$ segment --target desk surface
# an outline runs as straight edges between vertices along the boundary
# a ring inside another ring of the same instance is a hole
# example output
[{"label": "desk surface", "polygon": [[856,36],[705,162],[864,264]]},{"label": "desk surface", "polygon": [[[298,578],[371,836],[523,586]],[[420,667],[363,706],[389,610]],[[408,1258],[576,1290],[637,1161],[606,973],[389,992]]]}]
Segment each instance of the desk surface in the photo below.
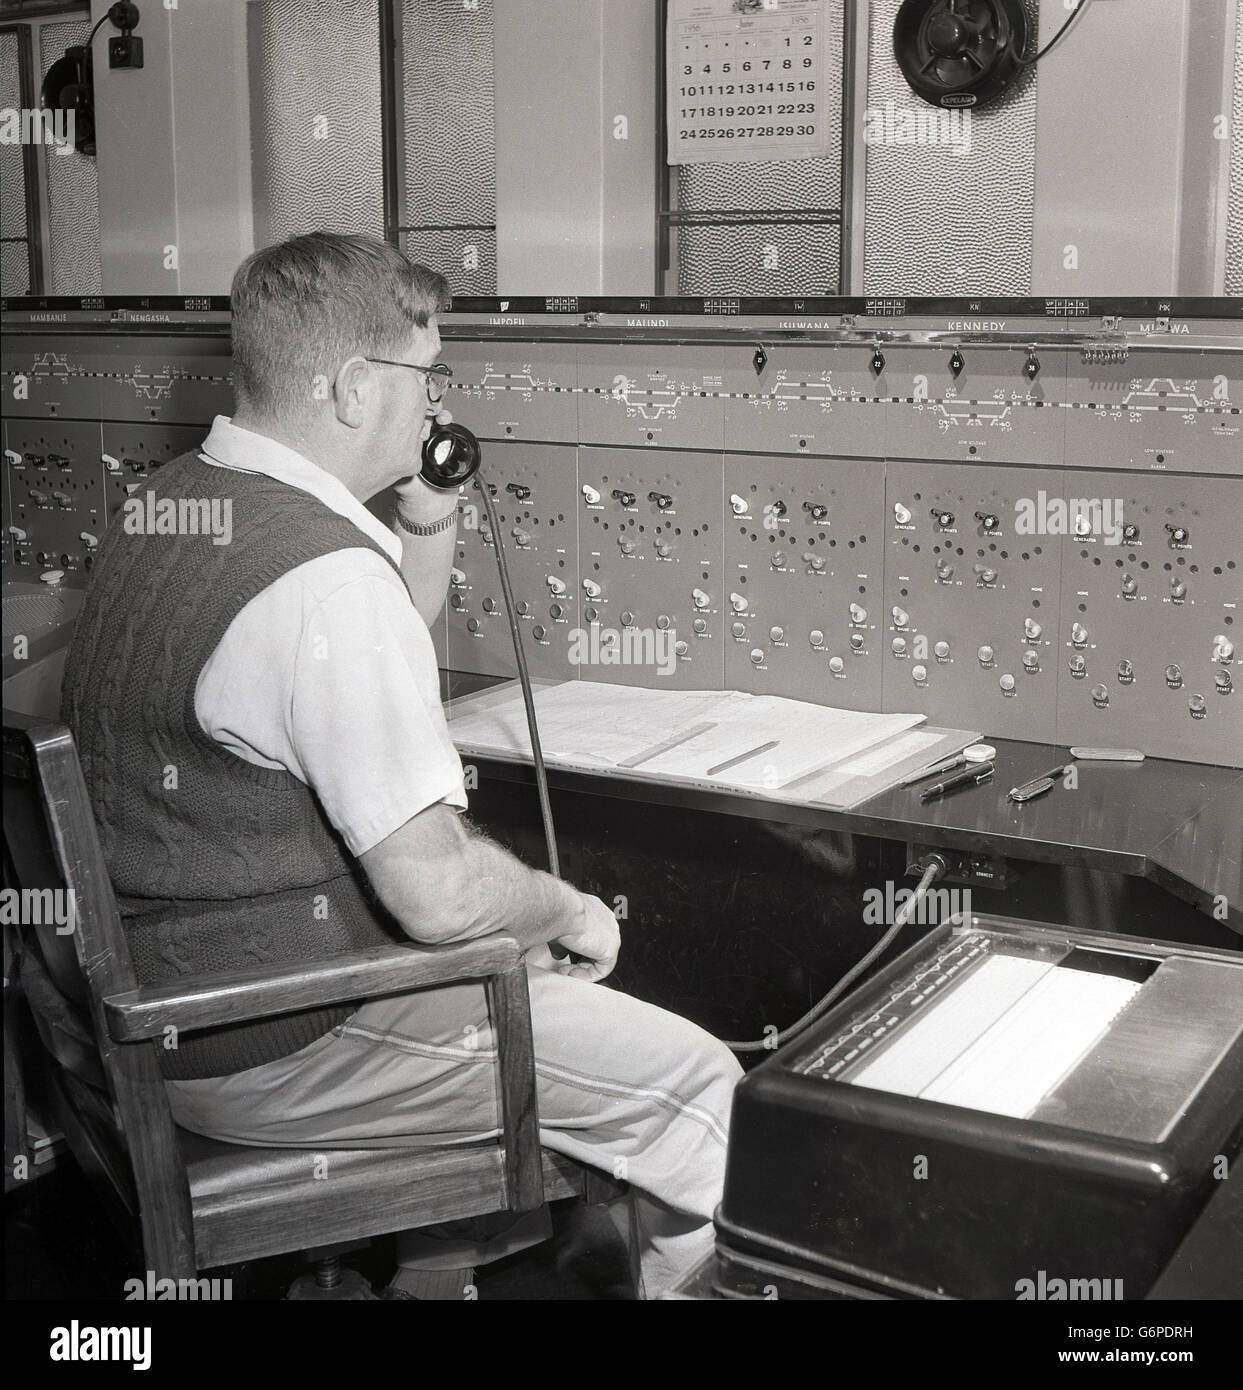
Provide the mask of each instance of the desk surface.
[{"label": "desk surface", "polygon": [[[1020,806],[1007,800],[1008,790],[1070,760],[1068,748],[990,738],[997,751],[997,775],[988,783],[964,789],[925,804],[915,788],[889,790],[848,811],[755,797],[737,792],[629,779],[604,773],[548,769],[550,786],[627,800],[680,806],[746,817],[822,827],[946,848],[1123,873],[1151,880],[1209,915],[1225,910],[1225,922],[1243,933],[1243,770],[1157,759],[1136,764],[1077,763],[1079,785],[1072,791],[1059,784],[1039,799]],[[531,765],[471,757],[488,775],[516,781],[532,781]],[[461,697],[496,682],[489,678],[442,672],[445,697]]]}]

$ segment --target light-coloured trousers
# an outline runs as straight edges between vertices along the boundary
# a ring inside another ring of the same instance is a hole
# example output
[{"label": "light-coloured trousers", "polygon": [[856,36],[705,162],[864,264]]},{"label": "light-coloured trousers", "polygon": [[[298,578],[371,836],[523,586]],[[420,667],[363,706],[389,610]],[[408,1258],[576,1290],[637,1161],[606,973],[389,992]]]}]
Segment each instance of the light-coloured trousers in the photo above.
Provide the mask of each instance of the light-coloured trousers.
[{"label": "light-coloured trousers", "polygon": [[[710,1034],[675,1014],[598,984],[528,965],[541,1141],[548,1148],[631,1184],[631,1229],[636,1238],[642,1295],[650,1299],[669,1289],[712,1250],[712,1212],[722,1196],[731,1095],[742,1070],[730,1051]],[[185,1128],[221,1140],[278,1147],[421,1147],[486,1140],[500,1134],[495,1048],[482,985],[468,983],[367,1003],[331,1033],[291,1056],[225,1077],[166,1083],[174,1118]],[[520,1247],[549,1228],[527,1220],[492,1245],[450,1244],[409,1233],[399,1239],[399,1263],[416,1269],[480,1265]]]}]

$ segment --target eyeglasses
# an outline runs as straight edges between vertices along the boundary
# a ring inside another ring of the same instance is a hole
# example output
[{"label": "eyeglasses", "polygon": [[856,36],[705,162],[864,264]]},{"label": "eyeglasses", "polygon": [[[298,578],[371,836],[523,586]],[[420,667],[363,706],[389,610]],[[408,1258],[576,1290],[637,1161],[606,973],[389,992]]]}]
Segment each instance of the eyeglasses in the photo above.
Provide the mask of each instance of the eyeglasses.
[{"label": "eyeglasses", "polygon": [[451,383],[452,369],[443,362],[427,367],[405,362],[368,357],[363,360],[373,363],[407,368],[424,374],[429,404],[436,404],[443,399]]}]

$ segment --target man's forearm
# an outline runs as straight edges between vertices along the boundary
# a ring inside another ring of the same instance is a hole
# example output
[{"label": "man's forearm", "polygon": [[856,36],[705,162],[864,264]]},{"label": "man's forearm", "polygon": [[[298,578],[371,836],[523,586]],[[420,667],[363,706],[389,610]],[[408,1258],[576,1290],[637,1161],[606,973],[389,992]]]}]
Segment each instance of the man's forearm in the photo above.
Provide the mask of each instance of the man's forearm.
[{"label": "man's forearm", "polygon": [[469,848],[465,857],[465,882],[453,915],[458,925],[455,934],[443,939],[461,941],[501,931],[515,937],[524,948],[530,948],[572,933],[579,925],[583,915],[582,896],[574,889],[548,873],[530,868],[500,846],[482,836],[473,833],[468,836]]},{"label": "man's forearm", "polygon": [[[445,604],[456,543],[456,526],[433,536],[414,536],[395,523],[395,529],[402,542],[401,572],[415,607],[429,628],[436,622]],[[399,514],[418,522],[424,519],[408,509],[399,507]],[[427,517],[426,521],[435,522],[438,517]],[[447,509],[442,508],[442,517]]]},{"label": "man's forearm", "polygon": [[496,932],[510,933],[527,949],[575,932],[582,926],[585,911],[583,895],[549,874],[529,868],[508,851],[469,828],[455,812],[441,803],[418,815],[361,858],[362,866],[382,902],[412,939],[435,944],[473,939]]}]

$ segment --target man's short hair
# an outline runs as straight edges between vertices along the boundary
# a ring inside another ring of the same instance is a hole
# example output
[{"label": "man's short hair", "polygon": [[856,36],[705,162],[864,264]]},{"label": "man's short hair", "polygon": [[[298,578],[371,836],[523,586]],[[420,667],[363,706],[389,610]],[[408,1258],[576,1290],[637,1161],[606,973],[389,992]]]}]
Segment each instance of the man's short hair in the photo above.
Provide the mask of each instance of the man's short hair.
[{"label": "man's short hair", "polygon": [[244,261],[234,276],[231,293],[234,383],[238,405],[280,418],[305,410],[315,400],[327,399],[340,366],[353,355],[394,357],[407,348],[411,334],[449,306],[451,292],[443,275],[409,259],[402,251],[375,237],[316,232],[258,250]]}]

